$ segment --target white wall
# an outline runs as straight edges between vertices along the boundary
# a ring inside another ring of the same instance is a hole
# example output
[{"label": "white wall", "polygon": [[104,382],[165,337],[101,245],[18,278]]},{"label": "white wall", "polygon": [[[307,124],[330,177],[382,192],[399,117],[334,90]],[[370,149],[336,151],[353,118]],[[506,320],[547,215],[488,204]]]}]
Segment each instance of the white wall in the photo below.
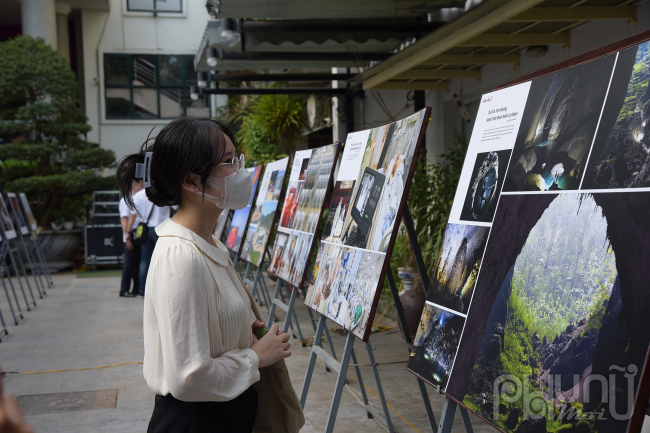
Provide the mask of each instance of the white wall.
[{"label": "white wall", "polygon": [[115,151],[118,160],[126,154],[135,152],[146,138],[153,127],[165,125],[169,120],[105,120],[103,93],[103,53],[163,54],[195,54],[204,32],[209,17],[205,9],[205,0],[184,0],[183,14],[169,14],[159,13],[156,18],[150,13],[138,13],[126,12],[125,0],[110,0],[110,12],[82,11],[82,22],[86,100],[86,109],[92,129],[88,136],[89,141],[99,142],[102,147]]}]

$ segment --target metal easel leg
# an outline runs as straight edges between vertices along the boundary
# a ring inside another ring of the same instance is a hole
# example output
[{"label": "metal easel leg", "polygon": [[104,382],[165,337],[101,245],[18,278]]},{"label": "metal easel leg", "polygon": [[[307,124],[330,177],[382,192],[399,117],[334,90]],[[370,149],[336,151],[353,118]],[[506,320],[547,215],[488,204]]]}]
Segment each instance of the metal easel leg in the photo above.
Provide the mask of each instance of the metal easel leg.
[{"label": "metal easel leg", "polygon": [[437,425],[436,418],[433,412],[430,401],[427,391],[426,386],[423,381],[418,378],[416,378],[423,400],[425,409],[433,432],[437,430],[436,425]]},{"label": "metal easel leg", "polygon": [[[18,251],[17,252],[16,257],[21,268],[23,272],[23,276],[26,282],[28,289],[33,300],[33,304],[36,305],[34,297],[25,267],[22,259]],[[14,257],[12,253],[11,248],[8,249],[13,264],[14,262]],[[40,297],[42,300],[42,294],[37,283],[36,287]],[[18,271],[16,269],[18,275]]]},{"label": "metal easel leg", "polygon": [[[287,332],[290,326],[291,326],[294,339],[297,338],[294,331],[292,323],[292,318],[294,311],[294,307],[297,295],[297,288],[294,288],[290,295],[289,300],[288,308],[287,308],[285,321],[283,329],[284,332]],[[302,334],[300,333],[301,341],[302,339]]]},{"label": "metal easel leg", "polygon": [[[369,342],[366,342],[366,346],[372,370],[374,375],[384,413],[384,419],[382,424],[387,427],[390,433],[394,433],[394,431],[391,420],[384,393],[376,363],[374,358],[372,346]],[[379,414],[374,414],[377,419],[381,422],[382,420]],[[373,411],[375,407],[371,407]]]},{"label": "metal easel leg", "polygon": [[42,271],[46,277],[49,287],[53,287],[53,280],[46,261],[45,260],[40,245],[37,240],[36,234],[30,231],[30,238],[34,246],[35,255],[40,263]]},{"label": "metal easel leg", "polygon": [[[399,322],[402,329],[403,336],[407,344],[411,344],[412,340],[409,332],[404,313],[392,272],[389,270],[387,273],[387,278],[396,309]],[[433,412],[428,394],[425,385],[422,380],[416,377],[422,398],[432,431],[436,431],[437,429],[435,416]]]},{"label": "metal easel leg", "polygon": [[451,433],[457,403],[450,399],[446,398],[437,432],[440,433]]},{"label": "metal easel leg", "polygon": [[[255,276],[253,284],[253,291],[256,292],[260,283],[260,280],[262,272],[261,267],[258,267]],[[268,293],[261,287],[259,287],[259,291],[261,292],[267,307],[268,309],[270,303]],[[263,303],[262,306],[264,306]]]},{"label": "metal easel leg", "polygon": [[[6,253],[7,249],[5,248],[7,244],[6,245],[6,241],[3,245],[2,254],[1,252],[2,259],[1,264],[7,276],[10,286],[12,292],[16,303],[18,314],[20,319],[24,319],[18,298],[14,287],[11,278],[6,259]],[[27,303],[27,307],[28,311],[30,311],[29,307],[29,303]],[[15,321],[15,324],[18,325],[17,321]],[[4,277],[3,279],[3,286],[4,284]],[[6,291],[6,285],[5,288]]]},{"label": "metal easel leg", "polygon": [[[17,278],[18,283],[21,290],[27,306],[27,311],[31,311],[29,302],[27,298],[20,278],[21,276],[18,270],[15,260],[11,251],[11,247],[7,240],[7,246],[5,251],[7,255],[8,254]],[[26,279],[33,301],[34,306],[36,305],[35,300],[27,279]],[[4,260],[5,269],[7,269],[6,260]],[[8,277],[11,282],[11,276],[8,273]],[[11,283],[12,288],[13,290],[13,284]]]},{"label": "metal easel leg", "polygon": [[300,406],[304,409],[306,401],[307,396],[309,389],[317,357],[317,353],[313,349],[317,346],[320,341],[322,337],[323,331],[326,326],[326,320],[324,316],[321,316],[315,331],[314,340],[314,344],[311,351],[301,392],[300,399]]},{"label": "metal easel leg", "polygon": [[[5,323],[4,318],[0,310],[0,320],[2,324],[2,329],[0,329],[0,333],[4,332],[5,335],[8,335],[8,331]],[[0,342],[2,341],[0,338]]]},{"label": "metal easel leg", "polygon": [[289,302],[289,310],[287,313],[287,320],[294,334],[294,338],[296,338],[295,334],[294,325],[298,332],[298,337],[300,341],[304,340],[303,334],[302,334],[299,322],[297,315],[295,311],[295,303],[297,298],[298,288],[294,286],[294,288],[290,295]]},{"label": "metal easel leg", "polygon": [[408,328],[406,324],[406,320],[401,302],[394,278],[390,270],[386,273],[394,303],[397,311],[398,321],[402,330],[403,336],[408,344],[412,343]]},{"label": "metal easel leg", "polygon": [[368,419],[369,418],[374,418],[374,416],[368,409],[369,405],[370,405],[368,400],[367,395],[361,374],[360,367],[359,369],[358,362],[354,350],[352,350],[351,356],[354,366],[361,392],[362,393],[363,403],[366,409]]},{"label": "metal easel leg", "polygon": [[[326,335],[326,338],[329,344],[331,352],[332,358],[337,359],[335,351],[329,333],[326,326],[324,330]],[[313,327],[315,332],[317,331],[317,328],[315,324],[314,325],[315,320],[313,316],[312,310],[308,307],[308,311],[311,321]],[[315,338],[314,340],[314,344],[316,344],[317,340]],[[323,319],[323,315],[319,321]],[[322,338],[322,334],[318,341]]]},{"label": "metal easel leg", "polygon": [[[35,261],[24,240],[22,233],[18,232],[18,236],[20,240],[27,259],[30,265],[30,270],[36,286],[39,293],[39,297],[42,298],[46,293],[45,286],[41,278],[40,270]],[[16,255],[21,255],[18,251]]]},{"label": "metal easel leg", "polygon": [[[271,305],[267,322],[267,326],[269,329],[272,325],[275,318],[275,314],[276,306],[275,302],[272,302]],[[274,294],[273,299],[274,300],[278,299],[278,296],[280,292],[280,289],[282,282],[278,277],[277,281]]]},{"label": "metal easel leg", "polygon": [[334,359],[337,359],[335,352],[335,350],[333,344],[332,339],[328,330],[326,326],[325,328],[325,332],[327,341],[328,341],[331,353]]},{"label": "metal easel leg", "polygon": [[466,433],[473,433],[473,429],[469,415],[467,411],[464,407],[460,406],[459,407],[459,408],[463,421],[466,431]]},{"label": "metal easel leg", "polygon": [[[18,321],[15,314],[11,299],[9,294],[4,280],[4,276],[0,275],[1,280],[2,278],[2,283],[9,305],[12,316],[14,320],[14,324],[17,326],[18,325]],[[20,316],[22,319],[22,314]],[[15,297],[15,293],[14,291],[14,295]]]},{"label": "metal easel leg", "polygon": [[325,433],[332,433],[334,428],[335,423],[340,403],[341,396],[345,383],[349,362],[355,339],[352,333],[347,333],[346,340],[341,360],[333,398],[331,404],[325,429]]}]

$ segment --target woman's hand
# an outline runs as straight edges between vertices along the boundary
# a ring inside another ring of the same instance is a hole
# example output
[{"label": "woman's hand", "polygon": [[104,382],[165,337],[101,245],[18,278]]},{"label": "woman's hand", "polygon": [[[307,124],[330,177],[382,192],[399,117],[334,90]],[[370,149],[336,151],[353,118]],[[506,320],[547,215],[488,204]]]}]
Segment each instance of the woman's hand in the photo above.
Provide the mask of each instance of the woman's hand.
[{"label": "woman's hand", "polygon": [[256,320],[252,325],[252,332],[255,336],[257,329],[262,328],[265,326],[263,322],[259,320]]},{"label": "woman's hand", "polygon": [[18,404],[13,396],[4,393],[2,389],[2,383],[0,380],[0,432],[7,433],[31,433],[32,430],[25,420]]},{"label": "woman's hand", "polygon": [[274,324],[263,338],[258,340],[254,335],[254,343],[251,348],[257,355],[259,359],[259,367],[266,367],[280,360],[291,356],[289,339],[290,335],[280,330],[278,324]]}]

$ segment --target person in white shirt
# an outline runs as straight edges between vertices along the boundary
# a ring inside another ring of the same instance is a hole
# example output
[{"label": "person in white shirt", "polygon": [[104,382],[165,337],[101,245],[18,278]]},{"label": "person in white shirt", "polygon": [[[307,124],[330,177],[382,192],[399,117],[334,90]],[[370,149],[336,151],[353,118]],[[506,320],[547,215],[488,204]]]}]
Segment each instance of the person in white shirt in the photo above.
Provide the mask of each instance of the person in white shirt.
[{"label": "person in white shirt", "polygon": [[[123,232],[124,254],[124,258],[121,287],[119,297],[134,297],[138,294],[139,287],[138,283],[140,259],[140,246],[132,243],[130,237],[127,241],[128,227],[129,219],[131,215],[131,211],[123,198],[120,199],[119,207],[120,220]],[[142,181],[134,181],[131,190],[133,195],[142,189]],[[133,286],[131,290],[131,282],[133,282]]]},{"label": "person in white shirt", "polygon": [[133,229],[138,227],[139,222],[144,222],[147,226],[144,242],[140,246],[140,253],[139,274],[138,278],[139,282],[138,292],[140,297],[144,297],[146,284],[146,280],[152,255],[158,238],[155,229],[159,225],[170,216],[170,206],[156,206],[149,200],[143,188],[142,189],[133,194],[133,199],[134,209],[132,209],[128,224],[127,237],[130,241],[131,234]]},{"label": "person in white shirt", "polygon": [[[156,393],[154,410],[148,428],[149,433],[195,432],[251,432],[258,408],[257,392],[253,386],[260,378],[259,370],[291,355],[289,335],[280,331],[276,323],[259,341],[254,334],[264,324],[253,313],[252,298],[229,259],[227,248],[211,234],[219,216],[224,209],[241,209],[249,203],[252,190],[250,175],[243,165],[243,155],[236,158],[234,133],[218,121],[192,118],[178,118],[163,127],[151,146],[143,145],[141,152],[124,157],[117,168],[116,178],[127,203],[133,210],[141,199],[131,195],[129,187],[138,169],[143,169],[151,185],[145,188],[146,197],[158,207],[178,205],[178,213],[155,227],[159,238],[152,256],[146,283],[143,318],[145,350],[143,370],[147,384]],[[143,167],[145,151],[152,152],[148,171]],[[302,412],[298,409],[295,433],[304,423]],[[291,389],[291,398],[299,408],[295,394]],[[155,211],[151,218],[162,216]]]}]

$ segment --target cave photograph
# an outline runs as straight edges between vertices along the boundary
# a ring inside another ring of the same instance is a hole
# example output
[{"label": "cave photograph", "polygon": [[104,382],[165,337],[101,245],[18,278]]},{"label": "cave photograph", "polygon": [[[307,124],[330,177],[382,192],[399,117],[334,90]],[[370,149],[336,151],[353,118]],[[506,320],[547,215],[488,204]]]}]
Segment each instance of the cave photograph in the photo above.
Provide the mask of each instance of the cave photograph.
[{"label": "cave photograph", "polygon": [[589,162],[582,189],[596,189],[650,187],[650,126],[648,122],[650,115],[650,41],[620,52],[617,60],[616,67]]},{"label": "cave photograph", "polygon": [[468,310],[489,232],[489,227],[483,227],[470,225],[448,224],[446,228],[439,255],[436,264],[427,298],[428,301],[465,315]]},{"label": "cave photograph", "polygon": [[616,56],[612,55],[594,61],[533,80],[530,89],[504,184],[504,191],[528,191],[575,190],[579,188],[610,80]]},{"label": "cave photograph", "polygon": [[408,369],[426,381],[444,390],[447,385],[465,320],[465,318],[426,302],[408,363]]},{"label": "cave photograph", "polygon": [[610,193],[575,193],[511,195],[502,196],[487,246],[466,326],[446,392],[504,432],[627,433],[648,351],[650,318],[650,252],[647,248],[650,238],[650,192]]},{"label": "cave photograph", "polygon": [[460,217],[460,220],[484,222],[492,222],[503,183],[511,152],[511,150],[507,149],[505,150],[482,153],[478,153],[470,183]]}]

